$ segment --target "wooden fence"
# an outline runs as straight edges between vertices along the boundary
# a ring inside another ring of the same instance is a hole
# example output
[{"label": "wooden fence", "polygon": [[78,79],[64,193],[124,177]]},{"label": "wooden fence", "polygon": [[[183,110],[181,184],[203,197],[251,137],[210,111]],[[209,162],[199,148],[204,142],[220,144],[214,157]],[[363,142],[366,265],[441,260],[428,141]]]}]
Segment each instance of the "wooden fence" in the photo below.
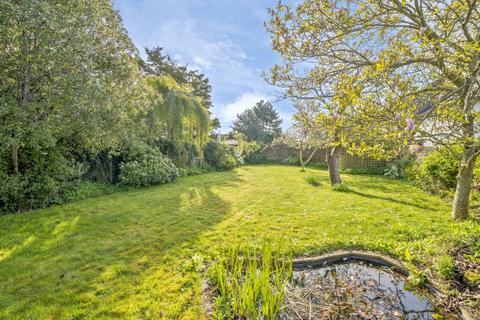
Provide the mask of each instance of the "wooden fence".
[{"label": "wooden fence", "polygon": [[[341,169],[370,169],[383,168],[386,166],[386,162],[370,158],[357,157],[344,152],[342,152],[339,159]],[[283,145],[267,146],[261,152],[261,157],[270,162],[276,162],[280,163],[284,162],[291,157],[298,157],[298,150],[291,148],[286,145],[282,144]],[[310,162],[312,164],[326,164],[326,149],[321,149],[316,151]],[[305,153],[304,158],[308,157],[311,151],[307,150]]]}]

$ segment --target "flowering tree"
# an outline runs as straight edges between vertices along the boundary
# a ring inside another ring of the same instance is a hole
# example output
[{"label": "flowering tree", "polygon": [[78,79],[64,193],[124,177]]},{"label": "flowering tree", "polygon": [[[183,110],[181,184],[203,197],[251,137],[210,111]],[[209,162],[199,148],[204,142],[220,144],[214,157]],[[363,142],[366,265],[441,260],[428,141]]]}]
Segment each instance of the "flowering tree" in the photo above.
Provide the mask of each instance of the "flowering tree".
[{"label": "flowering tree", "polygon": [[299,101],[295,106],[297,111],[293,116],[293,122],[290,128],[278,138],[273,143],[283,143],[294,149],[298,150],[298,158],[303,171],[305,166],[309,163],[315,154],[320,148],[325,148],[328,144],[326,130],[315,123],[315,119],[318,115],[318,105],[303,103]]},{"label": "flowering tree", "polygon": [[474,164],[480,151],[480,142],[477,138],[478,124],[478,113],[476,109],[480,98],[480,4],[475,0],[305,0],[295,8],[288,7],[281,2],[271,12],[271,19],[267,25],[272,37],[272,47],[282,54],[283,64],[274,66],[271,70],[270,79],[273,83],[285,88],[286,95],[300,99],[315,99],[325,102],[330,108],[339,110],[349,117],[353,135],[340,137],[352,151],[377,156],[391,156],[400,144],[406,144],[414,140],[429,141],[453,150],[460,145],[459,170],[452,214],[454,219],[467,217]]}]

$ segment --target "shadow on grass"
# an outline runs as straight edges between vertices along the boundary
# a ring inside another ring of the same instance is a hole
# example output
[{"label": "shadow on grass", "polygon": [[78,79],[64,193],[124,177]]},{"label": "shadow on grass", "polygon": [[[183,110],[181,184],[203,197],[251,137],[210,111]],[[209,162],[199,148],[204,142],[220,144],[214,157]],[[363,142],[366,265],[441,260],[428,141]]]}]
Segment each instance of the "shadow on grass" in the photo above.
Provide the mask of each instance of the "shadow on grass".
[{"label": "shadow on grass", "polygon": [[350,193],[364,197],[372,199],[376,199],[381,200],[397,203],[403,205],[410,206],[425,210],[432,211],[436,211],[436,209],[429,206],[427,206],[402,200],[397,199],[390,197],[375,195],[358,191],[357,190],[349,189],[348,193]]},{"label": "shadow on grass", "polygon": [[[232,188],[232,193],[241,180],[234,171],[185,178],[168,185],[118,193],[112,195],[18,215],[0,216],[0,318],[28,318],[30,314],[40,318],[151,317],[155,318],[172,317],[196,304],[192,296],[195,292],[196,279],[190,279],[182,263],[194,253],[194,244],[200,236],[227,217],[231,209],[230,203],[218,196],[215,190],[219,188]],[[173,300],[178,305],[169,305]]]}]

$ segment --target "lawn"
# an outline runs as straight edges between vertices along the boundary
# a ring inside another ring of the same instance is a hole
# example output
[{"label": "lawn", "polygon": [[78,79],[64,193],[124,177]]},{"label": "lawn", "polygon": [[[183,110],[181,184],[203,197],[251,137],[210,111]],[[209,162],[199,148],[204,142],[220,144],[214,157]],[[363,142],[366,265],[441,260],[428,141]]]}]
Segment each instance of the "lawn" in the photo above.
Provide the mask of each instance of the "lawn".
[{"label": "lawn", "polygon": [[403,260],[406,250],[410,250],[414,258],[425,266],[434,265],[436,259],[445,254],[459,241],[480,234],[480,225],[472,221],[454,223],[449,217],[450,208],[447,203],[405,183],[378,176],[343,175],[350,188],[349,192],[334,191],[329,187],[327,171],[309,169],[309,174],[315,174],[323,184],[315,187],[305,183],[305,174],[295,167],[263,165],[241,167],[234,170],[183,178],[171,184],[125,192],[28,213],[0,217],[0,318],[9,319],[158,319],[199,319],[204,318],[201,299],[202,285],[202,267],[220,246],[232,246],[240,243],[245,247],[259,246],[266,238],[297,255],[325,252],[338,248],[361,248],[382,251]]}]

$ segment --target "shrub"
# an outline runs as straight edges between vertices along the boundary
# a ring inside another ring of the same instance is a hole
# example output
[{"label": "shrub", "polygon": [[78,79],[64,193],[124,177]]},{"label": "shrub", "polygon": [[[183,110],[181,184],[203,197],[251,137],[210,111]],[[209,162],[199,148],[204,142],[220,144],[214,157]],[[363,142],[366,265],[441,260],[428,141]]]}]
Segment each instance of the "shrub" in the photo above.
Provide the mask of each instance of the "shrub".
[{"label": "shrub", "polygon": [[77,201],[90,198],[111,194],[120,190],[122,190],[117,186],[98,182],[84,181],[77,181],[72,183],[66,191],[63,198],[64,202],[68,202]]},{"label": "shrub", "polygon": [[146,154],[139,160],[135,160],[121,164],[120,169],[120,182],[125,185],[142,186],[146,186],[165,183],[172,181],[178,177],[179,177],[179,172],[177,168],[171,160],[158,151],[151,151]]},{"label": "shrub", "polygon": [[219,169],[224,170],[229,170],[233,168],[237,165],[237,161],[236,160],[233,156],[229,154],[225,154],[221,160],[219,165]]},{"label": "shrub", "polygon": [[435,265],[435,268],[440,275],[447,279],[453,279],[455,275],[455,264],[453,258],[450,256],[445,255],[438,258]]},{"label": "shrub", "polygon": [[[458,159],[450,152],[443,147],[432,152],[423,158],[420,162],[414,161],[408,166],[405,169],[405,177],[416,185],[427,191],[433,192],[443,196],[450,197],[455,189],[457,176],[459,167]],[[474,185],[480,180],[480,162],[477,161],[474,171]]]},{"label": "shrub", "polygon": [[245,162],[249,162],[253,159],[254,159],[258,156],[262,149],[261,145],[260,145],[254,141],[252,142],[248,142],[245,148],[244,149],[244,160]]},{"label": "shrub", "polygon": [[339,183],[341,184],[336,184],[331,188],[335,191],[340,192],[348,192],[349,190],[348,186],[344,183]]},{"label": "shrub", "polygon": [[204,158],[208,165],[217,170],[227,170],[231,169],[237,165],[237,161],[232,155],[228,153],[224,145],[217,141],[212,140],[207,143],[204,148]]},{"label": "shrub", "polygon": [[318,177],[313,175],[307,175],[305,179],[307,183],[313,186],[317,186],[321,185],[321,183]]},{"label": "shrub", "polygon": [[191,176],[198,175],[209,172],[211,169],[209,165],[205,163],[201,163],[203,164],[197,166],[185,167],[179,168],[179,173],[181,177],[187,176]]},{"label": "shrub", "polygon": [[207,163],[212,167],[215,168],[219,168],[222,160],[226,153],[225,146],[219,142],[211,140],[204,147],[204,158]]},{"label": "shrub", "polygon": [[387,168],[384,169],[384,175],[389,177],[393,179],[402,179],[406,178],[408,168],[410,167],[415,160],[413,156],[407,155],[394,160],[390,163],[387,164]]},{"label": "shrub", "polygon": [[380,175],[384,174],[385,168],[347,168],[340,171],[343,173],[355,175]]},{"label": "shrub", "polygon": [[289,156],[288,156],[287,160],[287,164],[292,165],[298,165],[300,163],[298,157],[298,156],[291,155]]},{"label": "shrub", "polygon": [[433,185],[436,190],[437,187],[446,188],[454,188],[456,184],[456,177],[458,173],[459,165],[458,160],[452,154],[447,151],[443,149],[438,149],[423,158],[421,165],[422,174],[428,177],[432,180]]},{"label": "shrub", "polygon": [[40,152],[36,150],[23,149],[20,166],[20,173],[16,175],[7,174],[7,170],[0,171],[0,213],[6,213],[17,212],[46,207],[53,204],[59,204],[64,202],[64,194],[69,188],[70,182],[78,178],[77,171],[74,165],[65,159],[61,154],[59,150],[51,150]]},{"label": "shrub", "polygon": [[273,163],[273,161],[269,159],[266,155],[261,152],[261,149],[251,154],[247,157],[246,156],[245,161],[246,163],[255,164],[260,164]]}]

